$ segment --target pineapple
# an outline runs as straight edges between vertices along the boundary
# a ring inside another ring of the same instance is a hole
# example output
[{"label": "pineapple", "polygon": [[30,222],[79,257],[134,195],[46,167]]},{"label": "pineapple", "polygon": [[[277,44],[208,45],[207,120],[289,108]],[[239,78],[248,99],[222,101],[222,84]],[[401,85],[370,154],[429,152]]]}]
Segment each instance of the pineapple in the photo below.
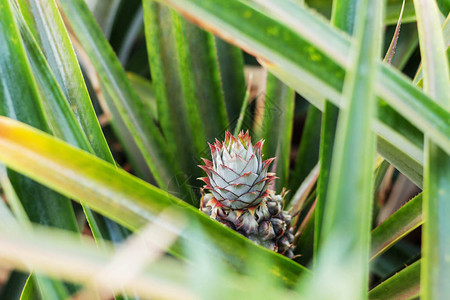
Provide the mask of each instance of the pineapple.
[{"label": "pineapple", "polygon": [[271,182],[276,179],[275,174],[268,172],[268,168],[274,158],[263,161],[262,156],[263,139],[253,146],[248,131],[244,135],[242,131],[236,138],[227,131],[224,143],[217,141],[211,147],[212,161],[204,159],[205,165],[200,167],[206,172],[207,177],[199,178],[206,183],[205,189],[211,191],[202,195],[200,210],[219,222],[245,236],[256,243],[291,258],[293,257],[292,244],[294,237],[290,226],[291,216],[282,209],[283,196],[275,195],[269,188]]}]

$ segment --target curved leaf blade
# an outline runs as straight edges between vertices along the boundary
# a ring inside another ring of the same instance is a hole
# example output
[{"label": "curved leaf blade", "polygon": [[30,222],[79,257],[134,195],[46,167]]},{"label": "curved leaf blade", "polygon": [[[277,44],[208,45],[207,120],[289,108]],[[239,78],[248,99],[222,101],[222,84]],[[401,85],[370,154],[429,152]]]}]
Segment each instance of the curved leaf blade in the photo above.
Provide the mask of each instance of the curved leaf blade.
[{"label": "curved leaf blade", "polygon": [[[37,82],[37,86],[41,96],[43,108],[49,124],[54,135],[79,148],[92,153],[94,152],[84,132],[71,109],[67,100],[53,74],[44,56],[32,35],[27,25],[21,17],[20,13],[16,13],[16,17],[23,39],[33,73]],[[117,225],[99,215],[94,213],[87,207],[83,206],[84,211],[91,229],[95,238],[100,242],[102,238],[117,241],[122,240],[126,234],[126,230],[120,230]],[[99,153],[98,156],[114,164],[114,160],[108,148],[105,148],[107,152]],[[104,140],[103,134],[100,132],[100,137]]]},{"label": "curved leaf blade", "polygon": [[419,195],[410,200],[382,223],[373,230],[371,234],[371,261],[389,249],[392,245],[412,231],[423,224],[422,211],[422,194]]},{"label": "curved leaf blade", "polygon": [[421,262],[419,260],[388,279],[377,286],[370,291],[368,295],[368,299],[374,300],[391,299],[411,299],[419,296],[420,290],[420,268]]},{"label": "curved leaf blade", "polygon": [[191,201],[196,202],[191,190],[168,148],[164,139],[147,113],[141,110],[141,103],[136,93],[133,89],[124,71],[107,40],[96,23],[87,6],[83,0],[60,0],[60,5],[65,15],[69,21],[75,33],[89,56],[101,79],[102,83],[132,135],[145,158],[158,184],[161,188],[175,192],[180,192],[184,195],[189,195]]},{"label": "curved leaf blade", "polygon": [[[0,114],[12,117],[43,130],[49,132],[38,94],[18,28],[14,19],[12,8],[9,1],[2,1],[0,5]],[[14,172],[9,172],[9,176],[18,195],[22,202],[29,217],[32,221],[77,231],[76,221],[70,200],[25,177]]]},{"label": "curved leaf blade", "polygon": [[[167,0],[163,2],[169,4],[185,16],[258,57],[264,58],[266,67],[273,73],[301,93],[312,89],[321,96],[319,100],[327,99],[340,106],[340,93],[343,85],[344,71],[342,66],[348,66],[348,56],[350,45],[349,38],[331,27],[308,10],[289,1],[279,1],[275,2],[263,0],[247,1],[230,1],[224,2],[217,0],[204,1],[200,0]],[[411,84],[409,80],[393,68],[379,63],[380,73],[377,80],[377,94],[397,111],[397,118],[401,115],[416,125],[420,129],[427,132],[434,141],[450,152],[450,124],[448,124],[449,113],[444,110]],[[242,19],[247,20],[243,27]],[[315,64],[319,59],[322,64]],[[315,106],[321,108],[323,103]],[[390,127],[395,130],[395,124]]]},{"label": "curved leaf blade", "polygon": [[[62,19],[54,0],[47,1],[37,0],[20,0],[19,3],[23,16],[29,16],[24,18],[39,45],[51,70],[65,98],[82,128],[90,145],[97,156],[109,162],[115,163],[102,132],[93,108],[81,71],[79,64]],[[24,36],[25,41],[32,38]],[[31,35],[25,31],[24,35]],[[58,48],[53,46],[58,44]],[[84,146],[83,149],[87,150]]]},{"label": "curved leaf blade", "polygon": [[235,232],[212,220],[207,216],[188,204],[162,190],[147,183],[93,156],[19,122],[1,116],[0,121],[0,160],[10,167],[36,179],[54,189],[88,206],[131,230],[136,230],[153,220],[164,209],[170,207],[184,216],[190,226],[175,246],[171,248],[174,254],[184,256],[182,247],[182,243],[196,243],[195,223],[199,224],[209,239],[214,242],[220,251],[214,250],[214,255],[224,259],[242,270],[249,255],[259,255],[273,261],[272,272],[288,284],[293,284],[301,274],[308,274],[305,268],[282,256],[259,246]]}]

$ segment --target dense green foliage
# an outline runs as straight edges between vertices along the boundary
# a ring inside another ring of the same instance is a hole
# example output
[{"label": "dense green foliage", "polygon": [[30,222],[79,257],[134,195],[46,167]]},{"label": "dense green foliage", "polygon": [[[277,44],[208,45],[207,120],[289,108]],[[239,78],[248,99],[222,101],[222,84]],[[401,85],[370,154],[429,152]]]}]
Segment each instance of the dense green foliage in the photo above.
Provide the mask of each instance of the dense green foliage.
[{"label": "dense green foliage", "polygon": [[[442,299],[449,294],[450,256],[450,157],[449,2],[444,0],[297,0],[1,0],[0,5],[0,241],[0,299],[142,299],[153,298],[188,299],[221,297],[335,299]],[[201,158],[210,158],[208,143],[223,139],[227,130],[233,133],[247,129],[254,143],[264,138],[264,158],[277,157],[271,170],[279,177],[271,188],[284,195],[284,207],[293,217],[295,256],[292,260],[258,245],[198,211],[202,182]]]}]

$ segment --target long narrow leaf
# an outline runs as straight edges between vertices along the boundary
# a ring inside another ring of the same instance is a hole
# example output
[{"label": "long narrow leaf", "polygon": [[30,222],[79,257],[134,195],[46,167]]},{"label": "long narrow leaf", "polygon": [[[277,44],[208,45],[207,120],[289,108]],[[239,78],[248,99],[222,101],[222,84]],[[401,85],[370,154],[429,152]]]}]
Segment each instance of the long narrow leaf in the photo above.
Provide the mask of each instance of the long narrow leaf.
[{"label": "long narrow leaf", "polygon": [[[55,135],[115,165],[115,163],[97,119],[86,88],[77,59],[62,19],[54,1],[28,0],[23,0],[18,2],[28,24],[28,26],[18,17],[18,22],[25,43],[32,67],[38,81],[38,85],[44,99],[43,104],[50,124]],[[109,220],[91,211],[87,207],[83,207],[90,226],[95,237],[118,241],[122,240],[126,232]],[[34,33],[36,40],[40,42],[40,47],[35,43],[30,31]],[[40,52],[42,50],[45,56]]]},{"label": "long narrow leaf", "polygon": [[251,85],[249,84],[245,93],[243,101],[242,100],[239,116],[234,127],[234,135],[237,136],[242,129],[243,131],[244,122],[248,116],[247,114],[248,112],[247,108],[248,109]]},{"label": "long narrow leaf", "polygon": [[421,262],[417,261],[391,277],[374,288],[368,293],[368,298],[372,300],[393,299],[410,299],[415,298],[419,296],[420,290],[420,272]]},{"label": "long narrow leaf", "polygon": [[384,61],[389,64],[392,64],[392,60],[394,56],[397,46],[402,20],[403,13],[404,11],[405,1],[403,1],[398,21],[395,29],[394,34],[388,49],[384,58]]},{"label": "long narrow leaf", "polygon": [[[304,127],[296,159],[295,167],[289,179],[289,189],[292,191],[296,191],[317,163],[319,155],[319,149],[321,129],[321,111],[312,105],[311,104],[308,110]],[[315,212],[315,221],[317,216]]]},{"label": "long narrow leaf", "polygon": [[[6,169],[4,166],[0,166],[0,184],[16,218],[9,219],[7,225],[12,227],[8,228],[2,227],[6,224],[1,224],[0,228],[0,232],[16,232],[19,230],[26,232],[31,229],[32,224],[27,216],[7,175]],[[32,286],[36,285],[38,289],[28,292],[33,294],[33,297],[40,296],[45,299],[53,299],[57,300],[68,297],[67,289],[61,281],[52,280],[35,273],[32,273],[29,277],[24,289],[26,290],[28,286]],[[0,206],[5,210],[9,211],[4,201]],[[2,219],[4,218],[3,211],[2,214]]]},{"label": "long narrow leaf", "polygon": [[[294,4],[290,1],[274,1],[258,0],[258,5],[250,1],[243,2],[234,0],[225,2],[217,0],[202,1],[168,0],[163,2],[169,4],[186,16],[246,50],[266,60],[268,69],[293,87],[300,93],[304,93],[303,87],[308,87],[321,95],[321,99],[329,99],[339,105],[340,101],[340,94],[343,84],[344,73],[342,69],[336,62],[342,66],[348,66],[349,39],[338,32],[304,8]],[[410,81],[392,68],[386,65],[380,65],[381,75],[377,77],[377,93],[390,105],[397,110],[397,118],[399,113],[412,122],[420,129],[429,133],[431,138],[449,151],[450,147],[450,126],[447,121],[449,113],[437,105],[429,98],[411,85]],[[323,103],[315,103],[319,108],[323,107]],[[267,10],[261,10],[262,3]],[[274,20],[273,16],[278,17],[279,22]],[[321,64],[315,64],[317,60],[321,60]],[[390,127],[395,129],[395,124]],[[243,18],[247,21],[242,23]]]},{"label": "long narrow leaf", "polygon": [[[117,256],[121,254],[130,256],[130,253],[113,252],[109,244],[102,249],[98,249],[90,240],[77,238],[68,234],[56,231],[45,230],[41,228],[35,228],[32,232],[13,231],[0,233],[0,262],[5,261],[17,268],[25,271],[31,268],[43,273],[69,281],[81,284],[96,286],[100,291],[124,292],[131,295],[139,295],[147,299],[165,297],[181,299],[192,299],[192,293],[184,286],[186,279],[178,277],[174,279],[161,271],[163,265],[178,268],[184,267],[181,263],[176,263],[170,259],[154,262],[160,266],[149,265],[150,271],[146,270],[134,280],[124,280],[117,282],[118,275],[109,273],[101,278],[98,276],[109,269],[114,262],[117,266]],[[28,300],[36,300],[34,295],[36,287],[28,282],[21,299]],[[57,300],[67,299],[69,295],[50,298],[47,295],[39,299],[53,299]],[[138,237],[146,244],[148,239],[142,235]],[[146,248],[148,253],[155,246],[149,242],[151,247]],[[99,299],[92,296],[84,299]],[[128,272],[124,272],[124,277],[128,276]],[[120,265],[120,267],[128,267],[128,265]],[[31,253],[29,249],[35,250]],[[138,251],[140,247],[136,247]]]},{"label": "long narrow leaf", "polygon": [[192,73],[194,85],[203,123],[207,141],[213,142],[216,137],[223,135],[224,130],[229,124],[223,91],[220,76],[218,59],[215,45],[214,36],[210,33],[199,28],[191,23],[184,20],[183,17],[184,41],[188,45],[190,62],[189,67]]},{"label": "long narrow leaf", "polygon": [[399,69],[399,70],[403,70],[416,49],[417,49],[418,44],[417,27],[415,23],[409,24],[403,24],[402,27],[401,32],[398,43],[396,53],[393,58],[392,65]]},{"label": "long narrow leaf", "polygon": [[287,186],[289,170],[291,140],[293,123],[294,104],[295,92],[269,73],[267,76],[266,91],[264,109],[264,117],[262,125],[262,138],[266,141],[263,151],[265,158],[276,157],[275,167],[276,166],[275,172],[278,178],[276,182],[276,191],[281,192],[282,188]]},{"label": "long narrow leaf", "polygon": [[[442,27],[443,27],[444,43],[446,44],[447,50],[447,57],[450,61],[450,15],[448,15]],[[413,82],[416,86],[420,86],[421,88],[423,85],[423,81],[422,83],[423,77],[422,68],[422,64],[420,64],[418,69],[414,78]]]},{"label": "long narrow leaf", "polygon": [[[375,155],[375,137],[371,130],[370,122],[376,111],[375,83],[377,63],[381,48],[381,36],[382,14],[384,7],[384,1],[360,1],[357,6],[355,26],[355,33],[356,41],[354,51],[350,54],[353,62],[347,73],[346,84],[344,91],[344,103],[339,116],[330,177],[330,184],[324,209],[324,223],[322,231],[322,243],[317,264],[317,273],[318,282],[323,282],[323,277],[338,282],[330,283],[324,294],[338,293],[342,299],[364,299],[366,294],[369,276],[369,266],[368,262],[370,246],[370,238],[372,199],[372,184],[373,166]],[[341,271],[348,272],[348,276],[340,276]],[[317,282],[316,289],[320,288]]]},{"label": "long narrow leaf", "polygon": [[422,193],[412,199],[398,210],[372,231],[371,238],[371,259],[374,259],[383,253],[399,240],[418,227],[423,224],[422,211]]},{"label": "long narrow leaf", "polygon": [[[381,75],[378,76],[377,85],[377,94],[405,118],[414,124],[423,131],[427,132],[433,140],[449,152],[450,124],[445,120],[449,117],[449,113],[436,104],[429,98],[418,90],[411,86],[410,82],[396,70],[390,67],[386,64],[381,64],[380,69]],[[315,21],[313,16],[309,15],[299,7],[287,1],[281,1],[275,6],[273,2],[265,0],[253,0],[262,4],[266,9],[270,9],[279,20],[291,28],[297,33],[315,43],[319,49],[344,66],[348,66],[348,47],[339,34],[334,34],[334,37],[329,36],[330,30],[319,23],[315,24],[323,30],[321,37],[331,38],[333,41],[318,38],[312,35],[311,25],[304,27],[306,17],[311,23]],[[328,98],[339,105],[339,99],[335,99],[331,93]],[[336,48],[331,49],[329,46],[332,42]],[[393,128],[396,126],[389,125]]]},{"label": "long narrow leaf", "polygon": [[[421,161],[417,161],[415,157],[407,155],[394,145],[388,141],[381,137],[378,137],[377,142],[377,149],[380,154],[385,157],[387,161],[397,168],[401,173],[406,175],[410,180],[420,188],[424,187],[423,186],[423,167]],[[405,139],[401,136],[397,135],[398,140]]]},{"label": "long narrow leaf", "polygon": [[[446,213],[450,210],[450,156],[446,149],[435,143],[426,132],[424,173],[424,187],[423,216],[424,220],[422,250],[421,283],[421,296],[425,299],[434,299],[443,298],[450,294],[450,287],[444,278],[450,277],[450,262],[448,258],[450,254],[450,238],[448,234],[450,227],[450,221]],[[446,55],[446,48],[440,24],[438,7],[434,1],[414,0],[417,19],[420,49],[422,58],[424,91],[450,113],[450,85],[448,61]]]},{"label": "long narrow leaf", "polygon": [[204,134],[204,127],[201,121],[199,109],[196,99],[195,86],[189,65],[190,57],[187,41],[184,37],[182,28],[184,22],[181,17],[169,8],[151,1],[144,1],[144,17],[148,55],[158,106],[158,117],[164,134],[167,139],[167,144],[173,153],[178,153],[178,160],[186,174],[192,175],[191,184],[195,184],[195,179],[200,176],[200,172],[196,172],[200,152],[206,145],[206,140]]},{"label": "long narrow leaf", "polygon": [[[139,148],[136,144],[135,141],[114,106],[108,107],[111,114],[111,119],[110,123],[116,135],[124,149],[130,163],[136,176],[153,184],[157,184],[156,183],[146,162]],[[153,87],[150,81],[134,73],[129,73],[127,74],[134,89],[138,95],[141,101],[142,109],[148,111],[152,118],[156,123],[158,121],[157,110],[157,106]],[[107,93],[103,95],[106,98],[110,96]]]},{"label": "long narrow leaf", "polygon": [[117,13],[120,6],[120,0],[103,1],[99,0],[94,0],[86,2],[89,4],[89,8],[92,12],[100,27],[105,36],[109,39],[113,26],[115,17]]},{"label": "long narrow leaf", "polygon": [[59,86],[47,61],[36,42],[29,28],[17,10],[16,10],[16,20],[19,26],[25,48],[35,80],[37,84],[37,88],[43,100],[42,105],[50,127],[56,137],[63,139],[67,142],[88,152],[92,152],[92,149],[85,135],[77,121],[67,101],[65,96]]},{"label": "long narrow leaf", "polygon": [[[46,131],[50,132],[40,104],[40,100],[21,39],[19,30],[15,22],[9,1],[3,1],[0,6],[0,114],[16,118],[26,123]],[[14,172],[8,172],[14,187],[26,210],[29,217],[32,221],[78,231],[72,207],[69,199],[51,191],[27,178]]]},{"label": "long narrow leaf", "polygon": [[[92,153],[94,152],[88,140],[69,105],[45,59],[26,24],[19,14],[16,14],[20,30],[22,34],[24,43],[30,62],[31,67],[38,84],[38,89],[43,99],[42,104],[49,124],[55,136],[62,139],[71,144],[84,150]],[[119,240],[123,239],[125,231],[118,230],[110,220],[105,219],[101,216],[94,213],[87,207],[83,206],[88,221],[94,236],[100,243],[100,239]],[[115,163],[110,154],[110,159],[106,156],[108,162]],[[100,156],[105,156],[109,151],[107,152]]]},{"label": "long narrow leaf", "polygon": [[215,39],[217,55],[222,85],[229,123],[231,132],[233,131],[238,119],[243,100],[245,95],[246,89],[244,73],[244,60],[242,50],[232,45],[217,37]]},{"label": "long narrow leaf", "polygon": [[[174,160],[163,138],[153,122],[146,112],[141,111],[140,102],[116,56],[92,16],[83,0],[61,0],[59,2],[78,38],[82,43],[84,48],[88,54],[113,102],[142,152],[159,186],[166,190],[177,192],[181,192],[185,195],[191,195],[191,190],[187,185],[186,180]],[[192,195],[189,199],[194,202],[195,200]]]},{"label": "long narrow leaf", "polygon": [[[321,172],[318,179],[317,201],[315,215],[314,248],[314,261],[316,264],[317,260],[319,246],[322,240],[321,236],[323,227],[324,209],[329,186],[330,174],[332,159],[332,151],[334,147],[334,143],[336,134],[336,127],[339,111],[337,107],[329,101],[325,100],[322,121],[319,158],[321,167]],[[331,19],[331,23],[335,26],[351,35],[353,32],[357,1],[353,0],[335,0],[333,3]]]},{"label": "long narrow leaf", "polygon": [[339,110],[335,105],[328,101],[327,100],[322,114],[322,118],[320,140],[319,163],[320,161],[321,168],[318,180],[317,193],[318,197],[315,210],[315,220],[314,243],[314,263],[317,263],[318,253],[319,248],[322,241],[322,235],[324,212],[328,192],[333,151],[335,137],[336,135],[336,127],[338,118]]},{"label": "long narrow leaf", "polygon": [[[189,225],[181,237],[181,241],[171,248],[172,253],[183,256],[182,243],[196,243],[197,222],[210,240],[214,241],[220,251],[209,249],[218,258],[223,258],[238,268],[242,269],[250,255],[258,255],[273,262],[271,272],[289,284],[293,284],[306,269],[290,260],[278,254],[257,245],[235,232],[210,219],[209,217],[177,198],[132,176],[124,171],[119,170],[87,153],[70,146],[30,127],[13,120],[2,117],[0,121],[0,160],[10,167],[24,173],[86,205],[132,230],[136,230],[155,218],[164,209],[170,207],[185,217]],[[277,271],[281,269],[282,273]]]},{"label": "long narrow leaf", "polygon": [[[67,32],[54,0],[47,1],[37,0],[20,0],[19,2],[22,13],[27,16],[26,12],[29,12],[29,16],[25,18],[31,31],[34,32],[34,38],[39,42],[40,48],[43,52],[46,60],[57,82],[82,128],[95,154],[99,157],[114,164],[114,160],[101,130],[89,97],[78,62]],[[27,41],[31,38],[24,37]],[[58,44],[58,48],[53,46]],[[29,34],[25,32],[21,34]]]}]

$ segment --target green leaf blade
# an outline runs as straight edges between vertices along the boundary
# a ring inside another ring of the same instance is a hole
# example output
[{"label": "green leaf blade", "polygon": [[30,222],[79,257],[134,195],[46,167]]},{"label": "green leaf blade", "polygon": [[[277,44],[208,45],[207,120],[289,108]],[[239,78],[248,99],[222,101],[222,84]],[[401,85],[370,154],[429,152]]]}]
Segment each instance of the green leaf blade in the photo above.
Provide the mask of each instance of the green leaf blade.
[{"label": "green leaf blade", "polygon": [[[13,120],[2,117],[0,121],[0,146],[5,150],[0,152],[0,159],[10,167],[24,173],[86,205],[132,230],[137,230],[151,221],[166,208],[172,208],[186,218],[188,224],[194,226],[188,228],[181,236],[181,241],[172,248],[172,254],[183,256],[182,243],[186,242],[191,243],[196,243],[196,224],[200,225],[209,239],[213,241],[220,251],[212,250],[215,257],[220,257],[242,270],[249,255],[259,255],[273,262],[272,272],[289,285],[294,284],[300,275],[309,273],[305,268],[282,256],[262,247],[256,245],[248,239],[212,220],[207,216],[188,204],[160,189],[150,185],[136,178],[122,170],[118,170],[111,165],[83,151],[74,148],[58,140]],[[171,230],[169,225],[166,229]],[[77,156],[77,160],[72,159]]]},{"label": "green leaf blade", "polygon": [[222,85],[229,123],[231,132],[233,131],[237,123],[246,91],[246,84],[244,76],[244,60],[242,50],[215,36],[215,40],[217,56]]},{"label": "green leaf blade", "polygon": [[[49,132],[36,87],[21,38],[19,30],[13,16],[12,8],[9,1],[4,1],[0,6],[0,52],[0,113],[17,119],[45,131]],[[9,175],[16,191],[30,219],[35,222],[77,231],[77,227],[70,200],[17,173],[10,171]]]},{"label": "green leaf blade", "polygon": [[[302,94],[309,90],[314,89],[320,96],[315,106],[323,108],[323,99],[327,99],[340,106],[340,94],[343,83],[343,70],[339,66],[347,66],[350,43],[348,37],[330,27],[321,19],[303,7],[296,5],[289,1],[279,1],[275,4],[270,1],[258,0],[258,5],[252,2],[229,1],[225,4],[217,0],[205,1],[199,1],[168,0],[164,2],[175,8],[188,18],[196,21],[224,38],[261,58],[267,68],[278,77]],[[412,86],[408,80],[392,68],[383,64],[381,68],[381,74],[377,80],[377,93],[390,105],[397,110],[395,118],[401,118],[400,114],[409,121],[415,123],[420,130],[430,132],[432,139],[446,149],[450,149],[450,126],[447,121],[449,113],[436,106],[431,99]],[[288,41],[275,39],[267,33],[269,29],[282,31],[284,37],[293,37]],[[315,69],[313,60],[318,58],[323,60],[320,66],[325,69]],[[245,27],[237,16],[245,14]],[[260,8],[263,4],[266,11]],[[274,17],[278,17],[278,21],[274,21]],[[329,61],[330,57],[335,63]],[[395,124],[390,127],[395,129]],[[395,144],[395,139],[390,141]]]},{"label": "green leaf blade", "polygon": [[389,299],[407,299],[416,298],[420,293],[420,275],[421,261],[419,260],[388,279],[377,286],[370,291],[368,295],[368,299],[374,300]]},{"label": "green leaf blade", "polygon": [[[450,222],[446,213],[450,208],[450,155],[439,145],[430,139],[431,135],[426,131],[424,174],[424,190],[423,213],[424,222],[423,231],[421,278],[421,296],[425,299],[432,299],[443,298],[450,293],[450,289],[444,278],[450,277],[450,263],[448,259],[450,252],[450,238],[447,233],[450,229]],[[420,48],[422,59],[422,68],[424,92],[430,96],[448,112],[450,111],[450,85],[448,61],[446,55],[446,49],[439,19],[439,11],[435,1],[428,1],[414,0],[416,13]]]},{"label": "green leaf blade", "polygon": [[339,113],[339,109],[335,105],[328,101],[326,101],[322,116],[320,139],[319,161],[321,166],[317,185],[317,202],[315,212],[314,248],[314,263],[317,263],[318,251],[322,240],[322,236],[324,212],[329,186],[330,175],[334,143],[336,134],[336,127]]},{"label": "green leaf blade", "polygon": [[[1,79],[0,88],[0,113],[26,122],[33,126],[50,132],[43,110],[39,93],[32,74],[33,61],[30,66],[20,34],[19,28],[13,15],[13,8],[10,1],[3,1],[0,5],[0,54],[0,75]],[[8,171],[11,181],[24,207],[29,219],[34,222],[78,232],[78,229],[73,209],[69,199],[13,171]],[[56,299],[57,295],[63,297],[67,296],[64,286],[61,282],[53,281],[39,276],[34,278],[39,281],[39,290],[42,295],[46,295],[50,299]]]},{"label": "green leaf blade", "polygon": [[92,16],[83,0],[61,0],[60,4],[71,25],[84,47],[99,75],[106,90],[109,94],[120,114],[142,152],[158,184],[162,188],[187,195],[192,202],[197,201],[193,198],[192,193],[166,145],[166,142],[147,113],[142,111],[139,98],[133,89],[124,71],[107,41]]},{"label": "green leaf blade", "polygon": [[268,72],[264,111],[264,115],[262,127],[263,132],[262,137],[265,141],[263,152],[265,159],[276,157],[275,167],[277,168],[273,171],[277,174],[276,186],[276,190],[279,194],[282,189],[287,186],[289,170],[290,157],[289,157],[293,125],[294,104],[295,92]]},{"label": "green leaf blade", "polygon": [[185,41],[188,45],[190,63],[189,68],[193,74],[192,75],[201,118],[205,132],[206,140],[212,143],[218,137],[223,135],[224,131],[229,125],[222,86],[220,78],[219,65],[214,37],[211,33],[209,33],[187,21],[183,20]]},{"label": "green leaf blade", "polygon": [[422,193],[409,201],[382,223],[373,230],[371,234],[371,259],[373,259],[380,255],[396,242],[418,227],[423,224],[422,211]]},{"label": "green leaf blade", "polygon": [[166,137],[168,145],[172,152],[179,154],[179,162],[186,176],[192,175],[190,180],[191,184],[195,185],[195,178],[200,176],[200,169],[196,168],[199,160],[199,153],[206,145],[206,140],[204,134],[204,127],[202,123],[196,98],[194,81],[190,72],[189,62],[190,58],[188,46],[183,31],[185,24],[184,20],[171,9],[151,1],[144,1],[144,17],[148,55],[157,100],[158,114],[163,133]]},{"label": "green leaf blade", "polygon": [[[42,105],[49,124],[54,135],[79,148],[92,153],[94,152],[88,140],[70,107],[68,102],[53,74],[53,73],[39,47],[35,41],[27,25],[17,12],[16,19],[19,25],[32,70],[35,76],[42,101]],[[101,239],[118,240],[123,240],[125,232],[120,230],[110,221],[90,211],[88,207],[83,206],[88,221],[94,236],[99,243]],[[99,153],[98,155],[109,162],[115,164],[108,147],[107,152]],[[100,131],[100,138],[104,140],[103,134]],[[87,116],[90,113],[86,112]]]},{"label": "green leaf blade", "polygon": [[[369,255],[372,200],[372,186],[373,166],[375,154],[375,137],[372,130],[370,121],[376,113],[375,80],[377,72],[377,62],[380,56],[382,15],[385,1],[359,1],[356,15],[355,28],[356,43],[351,54],[352,62],[351,66],[347,73],[346,84],[344,88],[344,103],[339,116],[330,174],[330,185],[324,210],[324,223],[322,231],[322,246],[317,264],[318,276],[334,276],[345,289],[334,291],[344,293],[341,297],[352,299],[364,299],[367,291],[369,272],[368,259]],[[329,269],[343,271],[351,274],[340,279],[338,273],[326,274]],[[348,286],[351,277],[353,282],[353,287]]]},{"label": "green leaf blade", "polygon": [[[319,149],[321,130],[321,119],[322,115],[321,111],[311,104],[308,110],[304,127],[296,159],[295,167],[289,179],[289,189],[294,192],[299,188],[302,182],[306,179],[308,175],[318,162],[319,156]],[[317,212],[314,217],[317,218]]]},{"label": "green leaf blade", "polygon": [[[109,162],[114,163],[114,161],[95,114],[73,47],[59,11],[54,0],[49,1],[33,0],[21,0],[19,3],[22,12],[28,13],[25,18],[28,24],[28,27],[36,39],[55,78],[76,118],[83,130],[89,143],[96,155]],[[53,45],[59,45],[55,48]]]},{"label": "green leaf blade", "polygon": [[[321,170],[318,180],[317,203],[315,215],[314,249],[315,257],[314,262],[317,262],[317,257],[321,236],[323,223],[325,202],[326,202],[329,183],[332,158],[332,154],[336,133],[336,127],[339,111],[335,105],[326,100],[325,101],[322,122],[319,159],[320,160]],[[353,0],[334,0],[332,8],[331,23],[338,28],[352,35],[353,31],[357,1]]]}]

